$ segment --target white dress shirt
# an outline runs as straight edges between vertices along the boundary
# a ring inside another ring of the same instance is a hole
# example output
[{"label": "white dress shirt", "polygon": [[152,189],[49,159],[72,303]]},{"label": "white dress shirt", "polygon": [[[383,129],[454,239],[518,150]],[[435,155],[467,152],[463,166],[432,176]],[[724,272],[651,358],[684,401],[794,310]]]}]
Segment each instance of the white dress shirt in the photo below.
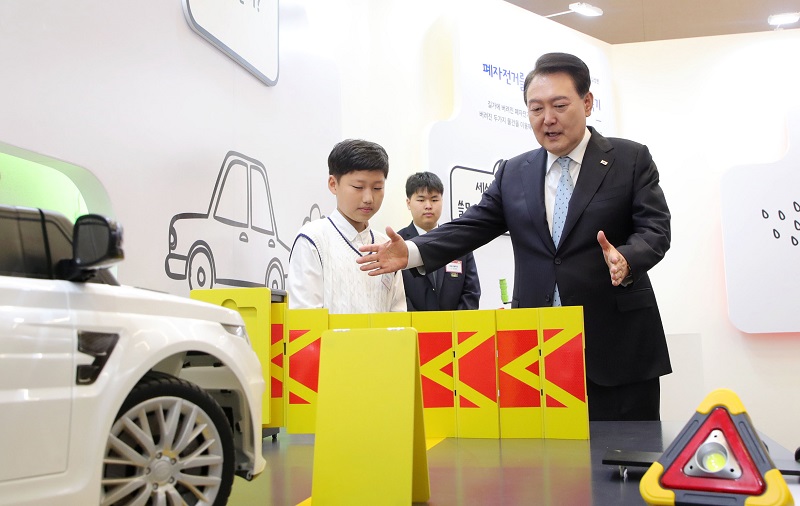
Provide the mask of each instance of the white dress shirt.
[{"label": "white dress shirt", "polygon": [[[546,216],[549,229],[552,236],[553,218],[553,212],[558,184],[561,174],[561,168],[557,161],[558,156],[548,152],[545,179],[545,202]],[[577,183],[586,149],[592,133],[586,128],[584,136],[580,143],[567,155],[571,159],[570,164],[569,172],[574,187]]]}]

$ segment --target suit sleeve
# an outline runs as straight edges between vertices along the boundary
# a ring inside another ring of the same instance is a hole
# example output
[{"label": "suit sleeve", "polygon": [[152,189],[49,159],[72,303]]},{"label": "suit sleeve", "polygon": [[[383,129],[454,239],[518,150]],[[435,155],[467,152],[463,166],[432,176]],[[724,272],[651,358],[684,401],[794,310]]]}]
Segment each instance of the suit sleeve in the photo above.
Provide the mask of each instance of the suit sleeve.
[{"label": "suit sleeve", "polygon": [[422,236],[411,239],[417,245],[423,260],[425,271],[430,272],[443,266],[455,258],[462,257],[504,233],[508,230],[504,214],[501,189],[505,166],[504,162],[496,173],[494,180],[484,193],[480,202],[471,206],[462,216],[440,226]]},{"label": "suit sleeve", "polygon": [[465,256],[465,265],[464,269],[465,275],[465,279],[463,288],[458,305],[458,310],[465,310],[478,309],[481,292],[480,282],[473,253],[470,253]]},{"label": "suit sleeve", "polygon": [[655,164],[646,146],[640,146],[636,157],[634,171],[634,189],[632,197],[632,232],[623,245],[616,247],[629,263],[635,281],[659,262],[663,258],[670,246],[671,238],[670,212],[663,192],[659,184],[659,175]]}]

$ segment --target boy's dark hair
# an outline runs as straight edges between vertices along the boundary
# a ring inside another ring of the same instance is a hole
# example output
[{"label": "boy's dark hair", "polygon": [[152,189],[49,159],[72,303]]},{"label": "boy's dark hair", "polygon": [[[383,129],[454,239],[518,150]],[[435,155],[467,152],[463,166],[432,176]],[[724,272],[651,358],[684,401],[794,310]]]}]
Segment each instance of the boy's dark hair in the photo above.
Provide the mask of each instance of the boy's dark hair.
[{"label": "boy's dark hair", "polygon": [[383,147],[375,143],[359,139],[347,139],[336,144],[328,157],[329,175],[333,175],[337,180],[343,175],[360,170],[383,171],[384,177],[388,177],[389,167],[388,156]]},{"label": "boy's dark hair", "polygon": [[577,94],[582,98],[589,92],[591,81],[590,72],[586,64],[579,58],[573,55],[565,53],[548,53],[539,57],[536,62],[534,69],[526,76],[523,89],[523,100],[527,106],[527,90],[532,79],[539,75],[545,75],[563,72],[569,75],[573,82]]},{"label": "boy's dark hair", "polygon": [[418,190],[426,190],[429,192],[435,191],[441,194],[444,194],[444,187],[442,182],[438,176],[431,172],[419,172],[409,176],[406,182],[406,192],[407,198],[411,198]]}]

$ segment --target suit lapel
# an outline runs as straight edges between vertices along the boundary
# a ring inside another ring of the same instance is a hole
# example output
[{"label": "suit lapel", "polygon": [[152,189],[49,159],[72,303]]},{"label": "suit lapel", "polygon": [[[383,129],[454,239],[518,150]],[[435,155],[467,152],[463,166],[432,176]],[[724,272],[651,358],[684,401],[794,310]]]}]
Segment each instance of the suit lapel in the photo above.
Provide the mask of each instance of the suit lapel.
[{"label": "suit lapel", "polygon": [[409,226],[405,228],[406,235],[409,236],[406,238],[410,239],[418,236],[419,235],[415,226],[414,225],[413,220]]},{"label": "suit lapel", "polygon": [[563,243],[595,194],[612,166],[614,161],[611,143],[590,126],[592,133],[581,166],[580,174],[569,203],[569,207],[561,239]]},{"label": "suit lapel", "polygon": [[[413,219],[410,225],[404,229],[405,233],[399,235],[404,236],[404,239],[409,239],[420,236],[414,224]],[[433,274],[432,272],[429,272],[424,276],[433,288],[435,286]]]},{"label": "suit lapel", "polygon": [[553,245],[552,237],[547,224],[544,197],[544,185],[546,169],[547,152],[541,148],[534,151],[529,159],[525,161],[522,167],[522,179],[526,205],[533,224],[536,231],[541,237],[543,244],[548,245],[553,253],[555,252],[555,245]]}]

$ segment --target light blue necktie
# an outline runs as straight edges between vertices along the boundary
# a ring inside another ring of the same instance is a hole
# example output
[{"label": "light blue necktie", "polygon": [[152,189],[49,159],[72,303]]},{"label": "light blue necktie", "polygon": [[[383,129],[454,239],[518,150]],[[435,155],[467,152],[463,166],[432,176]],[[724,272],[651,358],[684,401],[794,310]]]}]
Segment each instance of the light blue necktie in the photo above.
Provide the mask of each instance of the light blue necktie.
[{"label": "light blue necktie", "polygon": [[[565,156],[556,159],[561,168],[561,175],[558,183],[553,213],[553,220],[552,235],[554,244],[558,247],[568,211],[569,201],[573,192],[574,186],[569,173],[570,158]],[[556,284],[553,301],[553,306],[561,306],[560,294]]]}]

